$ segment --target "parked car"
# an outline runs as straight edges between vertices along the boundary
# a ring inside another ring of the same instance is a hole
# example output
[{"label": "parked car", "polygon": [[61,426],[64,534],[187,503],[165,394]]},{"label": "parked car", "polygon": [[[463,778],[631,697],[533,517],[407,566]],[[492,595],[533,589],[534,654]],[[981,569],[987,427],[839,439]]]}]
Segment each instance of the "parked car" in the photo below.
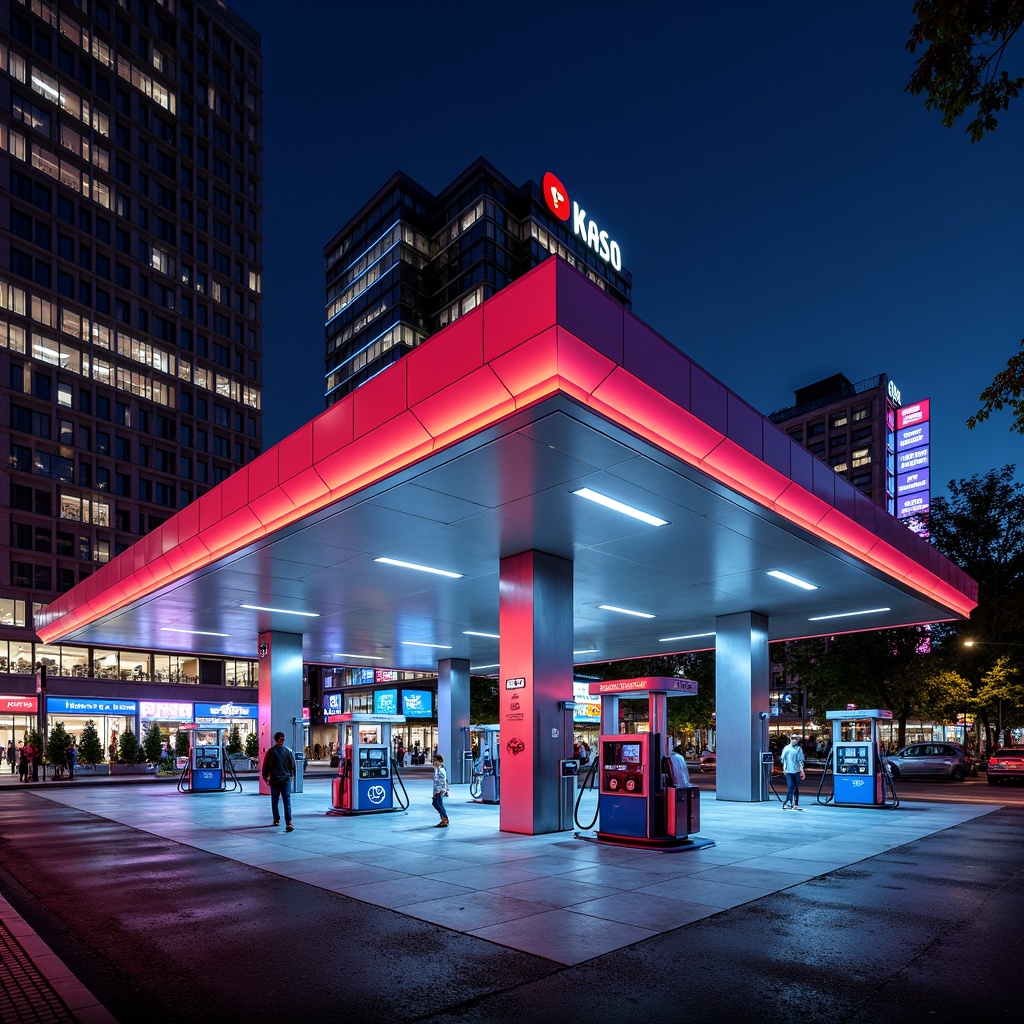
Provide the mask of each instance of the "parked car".
[{"label": "parked car", "polygon": [[701,756],[699,764],[699,770],[702,772],[716,771],[716,755],[712,753],[713,754],[706,754]]},{"label": "parked car", "polygon": [[1015,779],[1024,781],[1024,746],[1014,748],[1005,748],[995,751],[989,758],[987,770],[987,781],[991,785]]},{"label": "parked car", "polygon": [[962,781],[975,771],[972,759],[957,745],[947,742],[914,743],[888,756],[888,767],[893,778],[942,777],[950,778],[955,781]]}]

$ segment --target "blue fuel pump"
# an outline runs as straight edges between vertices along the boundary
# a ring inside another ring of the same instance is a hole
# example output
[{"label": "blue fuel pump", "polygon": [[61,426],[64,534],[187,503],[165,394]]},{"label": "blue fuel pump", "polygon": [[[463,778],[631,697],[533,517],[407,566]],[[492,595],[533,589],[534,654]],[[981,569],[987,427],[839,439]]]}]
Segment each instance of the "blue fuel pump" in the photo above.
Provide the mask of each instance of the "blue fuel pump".
[{"label": "blue fuel pump", "polygon": [[[627,846],[699,848],[714,845],[712,840],[691,838],[700,828],[700,790],[696,787],[677,788],[670,785],[664,762],[670,753],[666,731],[668,697],[696,694],[697,682],[669,677],[646,677],[638,679],[595,682],[590,685],[590,694],[601,698],[601,733],[597,746],[598,796],[598,841]],[[633,702],[629,714],[622,714],[624,701]],[[636,706],[642,699],[647,708]]]},{"label": "blue fuel pump", "polygon": [[407,810],[409,802],[396,760],[392,756],[391,731],[392,725],[405,723],[405,716],[367,713],[347,713],[328,717],[328,721],[339,723],[339,742],[343,755],[339,763],[338,773],[332,781],[332,799],[328,814],[349,815]]},{"label": "blue fuel pump", "polygon": [[179,777],[177,787],[180,792],[213,792],[234,789],[242,790],[242,785],[225,753],[225,737],[230,728],[222,725],[201,725],[194,723],[187,723],[179,728],[188,732],[190,743],[188,760]]},{"label": "blue fuel pump", "polygon": [[831,770],[833,777],[833,797],[822,800],[819,792],[818,802],[823,803],[833,802],[836,806],[856,806],[897,807],[899,803],[885,760],[884,750],[879,733],[879,722],[892,720],[892,712],[884,709],[826,711],[826,719],[832,723],[832,749],[826,771]]}]

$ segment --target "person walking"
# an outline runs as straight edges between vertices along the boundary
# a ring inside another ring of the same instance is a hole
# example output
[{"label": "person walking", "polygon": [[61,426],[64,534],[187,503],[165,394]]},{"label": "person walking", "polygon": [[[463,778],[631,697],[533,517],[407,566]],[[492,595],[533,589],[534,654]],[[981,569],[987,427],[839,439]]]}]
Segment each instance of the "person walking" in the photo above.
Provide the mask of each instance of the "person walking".
[{"label": "person walking", "polygon": [[443,756],[439,753],[434,753],[432,760],[434,772],[432,805],[439,814],[441,819],[436,828],[448,827],[449,821],[443,801],[449,794],[448,778],[443,761]]},{"label": "person walking", "polygon": [[803,750],[800,746],[798,736],[792,734],[790,744],[783,748],[780,758],[781,764],[787,780],[787,796],[782,806],[783,810],[793,809],[799,811],[804,810],[799,805],[799,784],[805,777],[804,765],[805,761]]},{"label": "person walking", "polygon": [[283,803],[286,832],[293,832],[291,801],[291,782],[296,770],[296,762],[292,751],[284,745],[285,735],[282,731],[274,734],[274,745],[267,750],[262,767],[262,777],[269,784],[274,825],[280,825],[279,803]]},{"label": "person walking", "polygon": [[69,744],[66,753],[66,762],[68,770],[68,776],[69,780],[76,780],[76,774],[75,774],[77,763],[78,749],[74,738],[69,738]]},{"label": "person walking", "polygon": [[[25,782],[38,780],[32,777],[37,753],[35,746],[30,741],[26,741],[21,750],[21,762],[19,765],[19,770],[21,774],[21,781]],[[23,763],[24,771],[20,770]]]},{"label": "person walking", "polygon": [[17,754],[13,738],[10,739],[6,748],[5,758],[10,770],[11,775],[15,773],[16,769]]},{"label": "person walking", "polygon": [[28,781],[29,759],[25,749],[25,745],[23,742],[18,749],[18,770],[20,782],[24,783]]}]

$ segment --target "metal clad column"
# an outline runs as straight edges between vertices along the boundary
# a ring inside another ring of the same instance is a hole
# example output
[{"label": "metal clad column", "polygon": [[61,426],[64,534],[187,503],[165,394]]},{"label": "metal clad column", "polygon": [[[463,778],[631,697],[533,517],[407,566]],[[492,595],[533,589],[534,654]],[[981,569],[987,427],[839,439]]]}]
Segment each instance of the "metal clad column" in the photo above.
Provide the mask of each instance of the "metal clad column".
[{"label": "metal clad column", "polygon": [[542,834],[559,831],[560,760],[571,757],[572,733],[564,728],[565,713],[558,702],[572,700],[573,566],[570,560],[536,551],[529,551],[500,560],[500,638],[499,713],[502,786],[500,809],[500,830],[523,834]]},{"label": "metal clad column", "polygon": [[755,611],[719,617],[716,621],[716,800],[758,802],[769,797],[761,793],[760,747],[762,731],[760,713],[769,711],[769,692],[768,617]]},{"label": "metal clad column", "polygon": [[[275,631],[259,633],[258,643],[259,763],[260,768],[267,750],[273,745],[274,732],[284,732],[289,746],[293,743],[293,719],[302,720],[303,706],[303,686],[302,635]],[[260,777],[260,793],[268,794],[270,789]]]},{"label": "metal clad column", "polygon": [[447,768],[450,783],[470,783],[470,777],[462,778],[464,738],[463,728],[468,727],[470,702],[469,689],[469,661],[464,659],[447,659],[438,661],[437,717],[438,725],[438,747]]}]

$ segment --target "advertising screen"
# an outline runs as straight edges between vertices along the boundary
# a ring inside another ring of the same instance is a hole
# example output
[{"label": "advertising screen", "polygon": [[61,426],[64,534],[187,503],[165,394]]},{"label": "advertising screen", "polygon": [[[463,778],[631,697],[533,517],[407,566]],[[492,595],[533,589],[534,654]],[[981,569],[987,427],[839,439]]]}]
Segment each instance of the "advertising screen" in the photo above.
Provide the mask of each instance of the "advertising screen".
[{"label": "advertising screen", "polygon": [[930,445],[922,445],[922,446],[900,452],[897,468],[899,475],[929,466]]},{"label": "advertising screen", "polygon": [[897,443],[897,451],[903,451],[904,449],[915,448],[929,443],[929,423],[924,422],[898,430],[896,435]]},{"label": "advertising screen", "polygon": [[913,493],[897,499],[897,517],[903,519],[927,513],[930,508],[929,493],[927,491],[920,493]]},{"label": "advertising screen", "polygon": [[392,715],[397,714],[398,702],[398,691],[393,689],[388,690],[378,690],[374,692],[374,714],[387,714]]},{"label": "advertising screen", "polygon": [[323,695],[323,709],[325,714],[341,714],[343,711],[343,696],[342,692],[325,691]]},{"label": "advertising screen", "polygon": [[919,492],[927,491],[929,487],[929,470],[926,468],[897,476],[897,496],[900,497]]},{"label": "advertising screen", "polygon": [[402,714],[411,718],[431,718],[433,713],[432,691],[402,690]]}]

